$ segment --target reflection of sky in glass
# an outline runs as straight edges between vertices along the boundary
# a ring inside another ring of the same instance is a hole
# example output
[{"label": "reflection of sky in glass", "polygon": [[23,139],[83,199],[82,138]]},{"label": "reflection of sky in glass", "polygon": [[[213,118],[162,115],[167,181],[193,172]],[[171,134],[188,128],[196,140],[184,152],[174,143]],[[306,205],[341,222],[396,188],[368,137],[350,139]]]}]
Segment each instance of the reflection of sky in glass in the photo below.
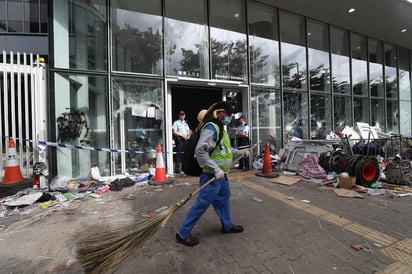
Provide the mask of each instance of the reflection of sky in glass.
[{"label": "reflection of sky in glass", "polygon": [[[304,47],[287,43],[282,42],[281,45],[282,57],[282,61],[283,65],[293,64],[298,63],[299,65],[299,71],[303,73],[306,69],[306,51]],[[291,71],[292,74],[296,73],[296,71]]]},{"label": "reflection of sky in glass", "polygon": [[140,31],[144,31],[151,28],[155,31],[161,28],[162,17],[143,13],[134,11],[130,11],[121,9],[116,9],[116,20],[117,26],[121,29],[125,28],[126,24],[133,28],[139,29]]},{"label": "reflection of sky in glass", "polygon": [[367,80],[367,62],[365,61],[356,59],[352,59],[352,77],[353,85],[355,85],[359,83],[366,82]]},{"label": "reflection of sky in glass", "polygon": [[[170,74],[175,70],[180,70],[181,68],[180,62],[183,58],[182,52],[182,48],[186,50],[193,50],[194,53],[198,53],[199,49],[201,52],[203,47],[203,53],[207,55],[208,49],[208,43],[207,26],[198,24],[185,22],[168,18],[167,17],[166,26],[166,51],[169,55],[169,50],[176,47],[173,54],[167,56],[168,60],[168,70]],[[200,49],[196,48],[195,44],[204,45]]]},{"label": "reflection of sky in glass", "polygon": [[390,67],[385,67],[385,76],[387,80],[387,81],[391,82],[396,80],[396,68]]},{"label": "reflection of sky in glass", "polygon": [[[255,61],[255,62],[259,62],[264,55],[268,57],[264,59],[263,66],[251,64],[251,72],[253,76],[252,81],[255,81],[259,83],[264,83],[272,85],[276,83],[278,84],[278,75],[275,75],[275,71],[279,70],[278,42],[278,41],[262,38],[255,36],[250,36],[249,39],[250,47],[255,51],[260,50],[261,52],[260,56],[255,56],[255,54],[252,50],[251,55],[251,59]],[[264,80],[258,81],[263,78]],[[256,61],[255,58],[259,58]]]},{"label": "reflection of sky in glass", "polygon": [[383,69],[381,64],[373,63],[369,63],[369,67],[370,79],[371,84],[374,83],[382,83],[383,79]]},{"label": "reflection of sky in glass", "polygon": [[341,83],[345,82],[348,84],[350,83],[350,77],[349,58],[345,56],[335,55],[337,54],[332,54],[332,65],[333,69],[332,74],[332,78],[339,84],[343,84]]},{"label": "reflection of sky in glass", "polygon": [[322,69],[327,70],[329,70],[329,56],[328,52],[323,51],[311,48],[309,48],[309,69],[314,69],[319,67],[322,66]]}]

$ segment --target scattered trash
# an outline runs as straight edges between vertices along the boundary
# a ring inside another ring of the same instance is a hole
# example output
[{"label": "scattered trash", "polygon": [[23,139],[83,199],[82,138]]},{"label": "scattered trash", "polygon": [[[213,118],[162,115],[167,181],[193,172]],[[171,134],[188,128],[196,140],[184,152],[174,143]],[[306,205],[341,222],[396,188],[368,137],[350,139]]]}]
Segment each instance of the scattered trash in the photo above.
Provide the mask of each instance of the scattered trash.
[{"label": "scattered trash", "polygon": [[255,196],[254,195],[251,199],[251,200],[261,203],[263,203],[263,200]]},{"label": "scattered trash", "polygon": [[300,200],[305,203],[310,203],[310,201],[308,200]]},{"label": "scattered trash", "polygon": [[387,190],[381,189],[370,189],[366,192],[370,195],[373,196],[380,196],[385,195],[386,191]]},{"label": "scattered trash", "polygon": [[164,206],[162,207],[161,207],[155,210],[156,213],[159,213],[169,208],[168,206]]},{"label": "scattered trash", "polygon": [[396,197],[401,197],[412,196],[412,193],[398,193],[400,194],[396,194],[395,193]]},{"label": "scattered trash", "polygon": [[58,202],[54,201],[46,201],[48,202],[43,202],[39,204],[41,209],[43,210],[50,207],[58,204]]},{"label": "scattered trash", "polygon": [[8,206],[19,206],[30,205],[37,201],[43,194],[41,193],[43,192],[35,192],[37,193],[28,194],[18,198],[7,201],[4,204]]},{"label": "scattered trash", "polygon": [[361,250],[369,254],[373,254],[373,253],[372,249],[368,246],[362,245],[363,244],[358,244],[356,245],[351,245],[351,248],[357,251],[360,251]]}]

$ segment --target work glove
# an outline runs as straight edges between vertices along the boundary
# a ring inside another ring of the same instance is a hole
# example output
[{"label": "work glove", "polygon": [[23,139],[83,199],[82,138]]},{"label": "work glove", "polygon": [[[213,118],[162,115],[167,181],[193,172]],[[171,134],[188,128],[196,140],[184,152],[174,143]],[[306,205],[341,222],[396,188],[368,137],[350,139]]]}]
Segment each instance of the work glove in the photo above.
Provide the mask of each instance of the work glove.
[{"label": "work glove", "polygon": [[219,169],[214,175],[216,179],[217,180],[222,179],[224,176],[224,172],[223,171]]},{"label": "work glove", "polygon": [[245,150],[243,154],[243,158],[246,158],[250,156],[250,151],[249,150]]}]

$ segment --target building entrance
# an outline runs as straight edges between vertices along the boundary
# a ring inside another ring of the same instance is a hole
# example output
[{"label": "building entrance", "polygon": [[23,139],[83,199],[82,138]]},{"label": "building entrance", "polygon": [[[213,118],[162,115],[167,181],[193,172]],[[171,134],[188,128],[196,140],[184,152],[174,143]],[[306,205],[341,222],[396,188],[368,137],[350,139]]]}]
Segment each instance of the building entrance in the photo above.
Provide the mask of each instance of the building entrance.
[{"label": "building entrance", "polygon": [[223,96],[221,88],[204,88],[194,87],[176,86],[171,88],[172,102],[172,109],[173,121],[177,120],[179,111],[185,111],[186,115],[186,119],[188,123],[191,130],[194,130],[198,124],[197,117],[198,114],[201,109],[206,109],[215,102],[221,101]]},{"label": "building entrance", "polygon": [[172,83],[168,87],[168,93],[166,103],[166,115],[165,128],[168,129],[165,133],[166,140],[167,160],[167,169],[170,174],[179,169],[175,167],[180,166],[178,161],[176,166],[176,144],[178,141],[173,138],[172,129],[173,122],[179,119],[179,112],[184,111],[186,116],[185,118],[188,123],[191,130],[195,130],[198,124],[197,117],[200,110],[209,108],[209,106],[216,102],[224,100],[230,102],[233,106],[235,110],[233,123],[226,128],[234,145],[236,128],[238,121],[237,114],[241,114],[243,111],[247,113],[248,107],[248,91],[246,87],[235,86],[226,84],[213,87],[209,87],[193,85],[186,83],[179,85]]}]

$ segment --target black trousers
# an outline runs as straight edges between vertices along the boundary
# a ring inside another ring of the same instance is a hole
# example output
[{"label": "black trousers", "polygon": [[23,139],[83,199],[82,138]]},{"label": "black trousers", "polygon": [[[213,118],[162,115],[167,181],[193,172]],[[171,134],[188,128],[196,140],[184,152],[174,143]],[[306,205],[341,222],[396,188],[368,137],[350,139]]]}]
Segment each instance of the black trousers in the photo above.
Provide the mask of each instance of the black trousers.
[{"label": "black trousers", "polygon": [[[250,168],[250,164],[249,157],[244,157],[246,158],[242,158],[239,162],[239,169],[249,170]],[[242,137],[237,137],[237,143],[238,147],[246,146],[250,145],[250,141],[249,138],[241,136]]]},{"label": "black trousers", "polygon": [[185,141],[185,139],[181,138],[175,138],[176,148],[175,166],[175,172],[179,172],[181,171],[182,159],[182,155],[184,147]]}]

